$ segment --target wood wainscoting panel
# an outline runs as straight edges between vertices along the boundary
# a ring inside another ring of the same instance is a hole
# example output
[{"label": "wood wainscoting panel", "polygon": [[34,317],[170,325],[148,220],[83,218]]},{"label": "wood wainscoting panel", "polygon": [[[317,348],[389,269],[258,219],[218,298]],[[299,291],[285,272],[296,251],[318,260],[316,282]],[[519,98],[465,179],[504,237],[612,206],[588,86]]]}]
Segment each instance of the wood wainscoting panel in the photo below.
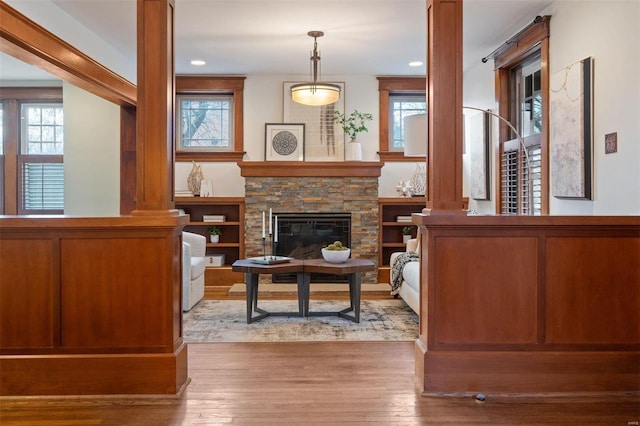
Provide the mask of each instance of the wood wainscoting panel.
[{"label": "wood wainscoting panel", "polygon": [[53,347],[59,339],[55,312],[60,308],[56,296],[58,282],[55,278],[57,268],[54,261],[53,247],[55,243],[50,239],[9,239],[1,238],[0,243],[0,301],[12,300],[14,303],[3,303],[0,312],[0,346],[3,350],[36,348]]},{"label": "wood wainscoting panel", "polygon": [[61,241],[61,252],[62,346],[68,348],[143,348],[167,346],[166,336],[167,318],[167,303],[174,290],[169,282],[172,276],[172,259],[165,259],[164,254],[171,251],[164,248],[164,238],[97,238],[66,238]]},{"label": "wood wainscoting panel", "polygon": [[537,238],[525,236],[495,237],[473,236],[458,237],[438,236],[430,248],[434,261],[428,272],[434,287],[431,294],[435,296],[429,308],[434,320],[430,326],[431,335],[430,342],[436,344],[535,344],[537,339],[537,303],[538,273],[537,269],[538,247]]},{"label": "wood wainscoting panel", "polygon": [[547,288],[546,293],[547,303],[546,342],[551,343],[636,344],[640,341],[640,244],[638,238],[596,237],[550,237],[546,239],[547,251]]}]

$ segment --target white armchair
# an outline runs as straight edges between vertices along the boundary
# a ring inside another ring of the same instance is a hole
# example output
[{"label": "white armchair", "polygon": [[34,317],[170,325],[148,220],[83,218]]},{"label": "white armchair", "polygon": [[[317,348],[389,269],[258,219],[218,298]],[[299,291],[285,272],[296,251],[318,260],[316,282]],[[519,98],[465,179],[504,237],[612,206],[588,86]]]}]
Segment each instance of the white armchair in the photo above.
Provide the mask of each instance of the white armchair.
[{"label": "white armchair", "polygon": [[183,250],[182,265],[182,283],[183,289],[182,304],[182,308],[184,312],[188,311],[204,297],[205,269],[206,237],[199,234],[191,233],[186,231],[182,233],[183,240],[182,245]]}]

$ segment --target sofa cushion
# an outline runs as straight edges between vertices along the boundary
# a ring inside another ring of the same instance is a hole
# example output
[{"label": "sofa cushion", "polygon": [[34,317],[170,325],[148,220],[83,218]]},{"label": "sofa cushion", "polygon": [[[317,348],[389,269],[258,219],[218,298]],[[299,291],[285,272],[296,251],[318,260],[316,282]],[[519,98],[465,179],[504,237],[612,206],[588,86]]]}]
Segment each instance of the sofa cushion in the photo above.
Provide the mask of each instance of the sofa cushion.
[{"label": "sofa cushion", "polygon": [[408,263],[404,266],[402,274],[404,281],[403,285],[406,285],[413,288],[417,292],[419,292],[420,274],[420,261],[413,261]]},{"label": "sofa cushion", "polygon": [[205,270],[206,263],[204,257],[192,257],[191,260],[191,278],[192,280],[197,278],[203,274]]}]

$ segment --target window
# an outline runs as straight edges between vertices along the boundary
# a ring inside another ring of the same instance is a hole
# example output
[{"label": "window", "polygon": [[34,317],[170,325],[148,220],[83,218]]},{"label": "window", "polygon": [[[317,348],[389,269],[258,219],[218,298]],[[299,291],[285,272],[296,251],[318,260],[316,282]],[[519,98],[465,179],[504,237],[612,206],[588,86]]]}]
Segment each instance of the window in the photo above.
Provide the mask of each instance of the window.
[{"label": "window", "polygon": [[50,213],[64,213],[64,174],[63,155],[64,145],[63,108],[61,103],[21,103],[21,141],[20,154],[18,159],[20,174],[19,182],[21,186],[19,212],[21,214]]},{"label": "window", "polygon": [[0,137],[0,169],[0,189],[3,213],[8,215],[25,214],[64,214],[64,121],[62,97],[62,89],[58,87],[0,87],[0,119],[2,126]]},{"label": "window", "polygon": [[389,143],[390,141],[389,151],[402,152],[404,149],[404,117],[412,115],[426,113],[426,94],[397,94],[399,95],[391,94],[389,97]]},{"label": "window", "polygon": [[500,195],[498,211],[503,214],[548,214],[548,100],[549,16],[534,21],[531,25],[520,32],[517,39],[512,39],[499,49],[494,57],[496,72],[496,96],[499,101],[499,114],[509,120],[522,136],[522,143],[506,125],[500,125],[500,175],[499,179]]},{"label": "window", "polygon": [[[381,118],[379,122],[380,147],[379,156],[382,161],[408,161],[415,162],[415,157],[405,157],[403,152],[404,144],[404,116],[426,112],[426,77],[378,77],[379,85],[379,113]],[[387,117],[386,121],[383,117]]]},{"label": "window", "polygon": [[176,153],[175,158],[177,162],[190,161],[203,161],[212,162],[241,161],[244,155],[243,140],[243,94],[245,77],[176,76]]},{"label": "window", "polygon": [[178,134],[178,150],[185,151],[193,150],[200,151],[230,151],[233,147],[233,95],[179,95],[177,99]]}]

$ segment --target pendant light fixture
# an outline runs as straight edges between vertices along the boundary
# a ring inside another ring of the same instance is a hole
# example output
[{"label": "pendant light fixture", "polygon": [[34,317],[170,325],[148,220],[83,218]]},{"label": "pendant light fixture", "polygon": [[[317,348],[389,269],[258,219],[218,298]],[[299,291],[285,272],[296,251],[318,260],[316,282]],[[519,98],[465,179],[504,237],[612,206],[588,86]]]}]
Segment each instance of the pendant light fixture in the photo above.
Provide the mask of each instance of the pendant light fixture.
[{"label": "pendant light fixture", "polygon": [[340,98],[340,86],[335,84],[318,82],[318,78],[320,65],[320,57],[317,48],[317,39],[325,34],[321,31],[309,31],[307,35],[314,38],[314,44],[310,59],[311,63],[312,82],[292,85],[290,90],[292,100],[303,105],[314,106],[320,106],[334,103]]}]

